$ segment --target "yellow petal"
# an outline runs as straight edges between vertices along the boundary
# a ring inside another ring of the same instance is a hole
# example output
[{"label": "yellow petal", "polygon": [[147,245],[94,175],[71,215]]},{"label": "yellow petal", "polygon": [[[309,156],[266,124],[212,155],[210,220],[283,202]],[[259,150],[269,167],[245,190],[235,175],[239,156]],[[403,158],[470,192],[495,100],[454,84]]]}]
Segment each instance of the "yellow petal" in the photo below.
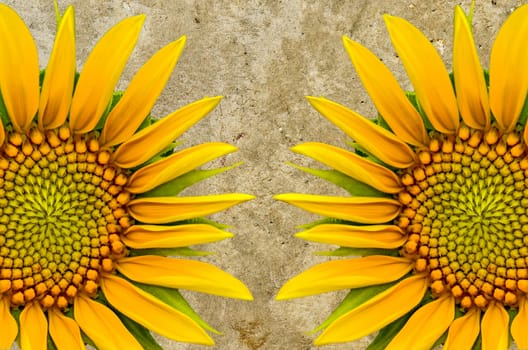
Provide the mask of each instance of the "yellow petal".
[{"label": "yellow petal", "polygon": [[2,46],[2,53],[0,56],[0,88],[6,108],[15,130],[24,133],[28,131],[31,125],[32,120],[37,111],[39,102],[39,77],[38,54],[36,46],[29,30],[20,17],[10,8],[6,5],[0,3],[0,42]]},{"label": "yellow petal", "polygon": [[100,142],[103,147],[107,147],[121,143],[131,137],[146,117],[150,112],[172,72],[185,45],[186,38],[182,37],[176,41],[169,44],[157,52],[137,73],[118,103],[109,114],[106,121],[100,137]]},{"label": "yellow petal", "polygon": [[55,42],[50,56],[43,80],[38,115],[39,127],[46,129],[53,129],[62,125],[66,120],[69,110],[72,97],[76,66],[75,29],[73,6],[69,6],[63,15],[57,31]]},{"label": "yellow petal", "polygon": [[110,274],[105,274],[101,280],[101,285],[103,293],[110,304],[126,316],[147,328],[161,335],[174,340],[207,345],[214,345],[214,341],[210,337],[198,324],[186,315],[162,302],[151,295],[123,279]]},{"label": "yellow petal", "polygon": [[459,124],[459,116],[457,103],[448,73],[440,57],[431,42],[413,25],[401,18],[385,15],[384,18],[393,44],[401,60],[414,87],[419,101],[427,117],[435,129],[443,133],[452,134],[457,131]]},{"label": "yellow petal", "polygon": [[131,168],[143,163],[161,151],[184,132],[214,109],[220,101],[221,97],[213,97],[211,98],[205,98],[185,106],[181,108],[150,126],[137,133],[119,147],[114,154],[114,163],[121,168]]},{"label": "yellow petal", "polygon": [[389,193],[396,193],[402,190],[399,178],[390,170],[376,163],[370,161],[365,158],[341,148],[322,143],[312,142],[308,142],[292,147],[293,151],[310,157],[341,172],[382,192]]},{"label": "yellow petal", "polygon": [[343,106],[324,98],[306,97],[312,106],[320,113],[345,132],[349,136],[380,160],[389,165],[399,168],[406,168],[412,165],[415,161],[414,153],[408,146],[393,134],[351,110]]},{"label": "yellow petal", "polygon": [[137,41],[145,16],[140,15],[123,20],[108,31],[96,45],[85,63],[76,86],[70,110],[70,128],[77,134],[89,132],[95,127],[111,100],[115,86]]},{"label": "yellow petal", "polygon": [[478,336],[480,329],[480,309],[474,308],[467,312],[464,316],[458,318],[453,321],[449,328],[447,339],[444,345],[444,349],[449,350],[462,350],[466,349],[469,350],[473,348],[473,345]]},{"label": "yellow petal", "polygon": [[139,256],[120,259],[117,264],[118,271],[132,280],[142,283],[159,285],[172,288],[178,288],[192,290],[222,296],[246,300],[252,300],[251,293],[244,284],[234,277],[218,268],[210,264],[198,261],[183,259],[170,258],[154,256]]},{"label": "yellow petal", "polygon": [[413,265],[409,259],[405,258],[384,256],[372,256],[342,260],[329,261],[314,266],[289,280],[280,290],[276,298],[278,300],[290,299],[344,289],[351,289],[391,282],[398,279],[410,271]]},{"label": "yellow petal", "polygon": [[421,116],[411,103],[395,78],[383,63],[371,52],[360,44],[346,37],[342,37],[345,48],[348,53],[363,84],[380,114],[397,136],[402,140],[410,144],[417,146],[424,146],[429,144],[429,137],[427,133]]},{"label": "yellow petal", "polygon": [[74,300],[74,317],[77,323],[85,334],[92,340],[98,349],[105,350],[125,349],[130,350],[142,350],[143,348],[129,331],[125,327],[113,311],[102,304],[82,294],[78,294]]},{"label": "yellow petal", "polygon": [[188,197],[161,197],[141,198],[132,200],[128,205],[129,212],[135,219],[145,223],[151,223],[155,224],[164,223],[168,223],[192,218],[205,216],[228,208],[239,203],[253,199],[254,197],[250,195],[232,193],[234,194],[228,194]]},{"label": "yellow petal", "polygon": [[22,349],[41,350],[47,350],[48,326],[46,318],[38,302],[34,302],[25,305],[20,315],[20,344]]},{"label": "yellow petal", "polygon": [[16,338],[18,331],[18,327],[16,321],[10,312],[10,305],[9,298],[5,298],[0,297],[0,324],[2,325],[0,328],[0,350],[9,350],[13,344]]},{"label": "yellow petal", "polygon": [[296,234],[295,236],[302,239],[323,243],[334,244],[344,247],[367,248],[371,248],[392,249],[400,247],[407,239],[403,231],[398,226],[392,225],[372,225],[358,226],[335,224],[322,224]]},{"label": "yellow petal", "polygon": [[237,150],[235,146],[219,142],[212,142],[199,145],[185,149],[150,165],[141,168],[134,173],[130,178],[126,189],[130,192],[135,193],[144,193],[160,185],[192,170],[214,159]]},{"label": "yellow petal", "polygon": [[314,342],[317,345],[322,345],[341,342],[347,342],[355,340],[372,333],[384,327],[404,315],[417,305],[422,299],[428,286],[428,280],[426,276],[422,275],[415,275],[404,280],[384,291],[340,317],[328,326]]},{"label": "yellow petal", "polygon": [[69,349],[73,350],[78,349],[86,349],[83,339],[82,341],[80,330],[78,324],[72,319],[66,316],[60,311],[54,308],[52,309],[48,309],[49,331],[54,343],[58,349]]},{"label": "yellow petal", "polygon": [[488,94],[483,72],[472,35],[470,25],[464,12],[460,6],[456,6],[454,18],[453,68],[456,93],[457,100],[461,115],[465,123],[469,126],[476,129],[486,129],[490,122],[490,115]]},{"label": "yellow petal", "polygon": [[386,349],[391,350],[399,349],[403,350],[412,349],[430,349],[436,341],[447,329],[454,319],[455,305],[455,299],[449,294],[426,304],[413,313],[411,317],[404,326],[388,345]]},{"label": "yellow petal", "polygon": [[509,318],[508,314],[500,302],[490,302],[483,316],[481,325],[482,341],[482,350],[505,350],[508,348],[509,336],[509,332],[508,328],[509,324]]},{"label": "yellow petal", "polygon": [[165,226],[157,225],[135,225],[129,228],[126,233],[121,239],[127,246],[135,249],[158,248],[187,247],[191,245],[208,243],[225,239],[234,236],[230,233],[219,229],[213,226],[204,224],[190,224],[188,225]]},{"label": "yellow petal", "polygon": [[291,193],[293,194],[284,194],[276,195],[274,198],[288,203],[311,212],[325,216],[362,223],[368,223],[373,224],[385,223],[393,219],[399,214],[401,207],[399,202],[395,200],[387,198],[369,197],[340,197],[300,194]]},{"label": "yellow petal", "polygon": [[526,327],[528,324],[528,301],[525,297],[520,300],[519,306],[519,310],[517,316],[513,320],[511,326],[511,333],[514,340],[518,348],[522,350],[528,349],[528,332],[526,331]]},{"label": "yellow petal", "polygon": [[526,47],[526,39],[528,36],[528,4],[520,7],[511,14],[502,26],[497,35],[491,51],[489,74],[489,94],[491,110],[500,128],[508,132],[512,130],[516,124],[528,93],[528,54]]}]

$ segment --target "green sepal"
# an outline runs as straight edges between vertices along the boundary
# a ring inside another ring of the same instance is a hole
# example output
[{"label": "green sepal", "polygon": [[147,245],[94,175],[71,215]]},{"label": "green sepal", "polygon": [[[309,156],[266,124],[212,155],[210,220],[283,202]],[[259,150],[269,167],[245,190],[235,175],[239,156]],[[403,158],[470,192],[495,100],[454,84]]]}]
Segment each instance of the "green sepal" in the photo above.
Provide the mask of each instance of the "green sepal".
[{"label": "green sepal", "polygon": [[528,95],[527,98],[526,98],[522,109],[520,114],[518,123],[524,128],[527,122],[528,118]]},{"label": "green sepal", "polygon": [[48,332],[47,343],[47,349],[50,350],[57,350],[57,349],[49,333]]},{"label": "green sepal", "polygon": [[173,225],[196,224],[207,224],[219,229],[224,230],[230,228],[231,228],[231,226],[223,224],[210,220],[206,218],[198,217],[194,218],[193,218],[172,223],[170,224]]},{"label": "green sepal", "polygon": [[357,196],[380,197],[387,197],[388,195],[373,188],[348,176],[338,171],[334,170],[312,169],[314,168],[303,167],[287,162],[292,166],[298,169],[328,181],[344,189],[352,195]]},{"label": "green sepal", "polygon": [[344,247],[340,247],[332,251],[326,251],[313,253],[316,255],[325,256],[343,257],[346,256],[370,256],[374,255],[395,256],[399,256],[398,250],[391,249],[369,248],[360,248]]},{"label": "green sepal", "polygon": [[369,345],[366,350],[384,350],[387,346],[403,327],[411,316],[413,312],[412,311],[394,321],[385,327],[381,329],[376,337]]},{"label": "green sepal", "polygon": [[397,283],[397,281],[390,283],[354,289],[350,291],[341,303],[324,322],[312,331],[310,333],[315,333],[321,331],[327,327],[337,319],[378,294],[389,288]]},{"label": "green sepal", "polygon": [[215,254],[211,252],[195,250],[189,247],[176,247],[172,248],[159,248],[137,249],[130,249],[130,255],[133,256],[155,255],[162,256],[183,256],[187,257],[206,256],[213,254]]},{"label": "green sepal", "polygon": [[163,349],[152,336],[149,330],[143,326],[127,317],[120,312],[114,309],[113,310],[126,328],[134,337],[141,345],[145,350],[161,350]]},{"label": "green sepal", "polygon": [[418,100],[415,92],[406,92],[406,95],[408,99],[415,108],[418,111],[424,122],[424,125],[427,131],[433,131],[435,130],[425,113]]},{"label": "green sepal", "polygon": [[138,196],[139,197],[173,196],[175,196],[185,189],[198,182],[219,174],[239,166],[243,162],[239,162],[227,167],[204,170],[198,169],[190,171],[172,180],[153,189]]},{"label": "green sepal", "polygon": [[378,116],[374,121],[376,124],[389,131],[392,132],[392,130],[386,121],[381,115],[382,114],[378,114]]},{"label": "green sepal", "polygon": [[308,230],[309,229],[319,225],[326,224],[338,224],[355,225],[362,226],[366,224],[357,224],[353,222],[347,221],[340,219],[327,217],[322,219],[321,219],[314,222],[297,226],[298,229]]},{"label": "green sepal", "polygon": [[203,320],[192,308],[178,290],[166,287],[150,285],[131,281],[134,285],[157,298],[168,305],[186,315],[194,321],[200,326],[206,330],[216,334],[222,334]]},{"label": "green sepal", "polygon": [[0,117],[1,121],[4,126],[5,127],[12,124],[8,114],[4,101],[2,94],[0,92]]},{"label": "green sepal", "polygon": [[102,130],[102,129],[111,110],[112,110],[122,97],[124,93],[123,91],[118,91],[113,93],[112,97],[107,107],[102,116],[99,120],[95,128],[97,130]]}]

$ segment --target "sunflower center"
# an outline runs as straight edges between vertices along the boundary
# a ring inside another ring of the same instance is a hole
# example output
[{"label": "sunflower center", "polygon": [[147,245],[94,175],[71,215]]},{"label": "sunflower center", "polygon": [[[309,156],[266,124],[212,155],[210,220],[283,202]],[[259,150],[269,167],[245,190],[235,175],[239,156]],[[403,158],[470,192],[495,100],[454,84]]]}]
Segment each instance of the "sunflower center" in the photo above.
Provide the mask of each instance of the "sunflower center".
[{"label": "sunflower center", "polygon": [[419,151],[418,157],[420,164],[402,172],[401,180],[406,189],[397,195],[403,209],[396,223],[408,233],[408,239],[402,249],[401,254],[415,259],[415,271],[428,273],[433,294],[451,293],[462,307],[467,309],[473,306],[485,308],[492,299],[507,305],[516,305],[519,296],[528,292],[528,162],[526,148],[517,132],[502,134],[493,128],[486,132],[462,127],[456,136],[439,135],[430,142],[429,149]]},{"label": "sunflower center", "polygon": [[72,136],[67,126],[56,130],[43,133],[35,129],[26,136],[13,132],[7,135],[8,142],[3,146],[0,162],[0,294],[10,297],[12,306],[19,306],[36,299],[45,307],[57,306],[62,309],[68,307],[79,290],[94,296],[97,292],[100,272],[110,272],[114,269],[113,260],[126,254],[126,249],[120,238],[121,232],[132,224],[126,210],[126,205],[132,196],[122,188],[127,183],[127,176],[122,170],[110,165],[110,152],[100,149],[96,139],[89,136]]}]

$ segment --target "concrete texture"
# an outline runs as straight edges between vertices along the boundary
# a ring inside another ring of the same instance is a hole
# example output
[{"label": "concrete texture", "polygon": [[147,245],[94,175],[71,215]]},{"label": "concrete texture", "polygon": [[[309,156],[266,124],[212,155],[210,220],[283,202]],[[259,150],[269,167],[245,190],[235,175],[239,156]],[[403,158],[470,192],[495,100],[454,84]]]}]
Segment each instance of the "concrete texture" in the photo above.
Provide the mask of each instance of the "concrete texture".
[{"label": "concrete texture", "polygon": [[[73,0],[76,10],[78,64],[80,68],[97,39],[109,28],[123,18],[142,13],[147,17],[140,39],[121,80],[120,87],[125,88],[137,69],[159,48],[182,35],[188,35],[187,47],[154,111],[158,117],[204,96],[224,95],[225,99],[217,109],[183,136],[184,146],[210,141],[224,141],[238,146],[241,151],[212,163],[212,167],[244,160],[243,166],[193,187],[187,194],[246,192],[259,197],[255,200],[214,216],[215,220],[229,224],[236,236],[230,240],[201,247],[218,253],[206,259],[243,280],[254,293],[254,303],[184,292],[191,304],[209,323],[223,332],[223,336],[214,336],[218,349],[313,349],[314,336],[306,333],[325,319],[346,293],[340,292],[290,301],[274,302],[274,296],[285,281],[310,266],[327,259],[311,254],[327,248],[293,238],[297,225],[314,221],[317,217],[271,199],[273,194],[288,192],[340,194],[340,190],[290,167],[284,162],[315,165],[289,151],[289,147],[304,141],[318,141],[344,146],[345,135],[310,108],[304,95],[326,96],[369,116],[375,115],[375,111],[342,47],[341,36],[346,35],[362,43],[378,54],[407,89],[410,85],[391,45],[381,17],[385,13],[404,17],[423,30],[440,52],[450,68],[452,40],[452,15],[455,5],[461,3],[467,11],[471,1],[431,0],[378,1],[358,0],[307,1],[237,0],[232,1],[154,0]],[[5,2],[16,10],[27,23],[36,39],[41,59],[41,66],[45,66],[54,39],[55,19],[52,0],[10,0]],[[515,0],[483,0],[477,2],[474,30],[483,64],[487,67],[490,48],[499,26],[513,9],[526,1]],[[164,349],[198,350],[206,347],[176,343],[161,338]],[[368,340],[362,340],[353,344],[329,346],[325,349],[364,349]],[[59,0],[60,9],[64,10],[70,1]]]}]

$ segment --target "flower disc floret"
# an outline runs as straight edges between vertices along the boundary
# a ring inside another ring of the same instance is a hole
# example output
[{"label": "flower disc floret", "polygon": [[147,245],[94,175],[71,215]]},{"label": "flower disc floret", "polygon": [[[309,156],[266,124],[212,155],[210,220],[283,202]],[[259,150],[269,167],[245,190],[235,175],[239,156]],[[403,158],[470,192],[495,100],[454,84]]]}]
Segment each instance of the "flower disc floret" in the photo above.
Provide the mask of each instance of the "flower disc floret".
[{"label": "flower disc floret", "polygon": [[133,221],[126,211],[126,205],[132,197],[124,188],[127,182],[127,173],[109,162],[111,155],[109,151],[100,149],[97,139],[91,135],[71,135],[69,127],[65,126],[45,133],[33,128],[28,136],[15,132],[8,133],[0,164],[0,248],[0,284],[4,296],[8,296],[13,307],[23,305],[36,299],[46,308],[56,306],[63,309],[69,306],[80,289],[91,295],[95,295],[98,289],[99,274],[113,270],[113,261],[126,255],[126,248],[120,237]]},{"label": "flower disc floret", "polygon": [[405,188],[397,196],[402,205],[402,210],[397,222],[409,237],[401,250],[402,255],[415,259],[415,271],[428,273],[433,294],[439,295],[448,290],[466,310],[474,305],[484,309],[491,299],[509,305],[515,305],[528,286],[527,252],[528,233],[524,225],[528,222],[528,162],[526,158],[526,148],[518,132],[500,133],[495,127],[485,132],[462,127],[456,136],[439,134],[430,141],[429,148],[419,151],[418,156],[421,163],[402,172],[401,181]]}]

